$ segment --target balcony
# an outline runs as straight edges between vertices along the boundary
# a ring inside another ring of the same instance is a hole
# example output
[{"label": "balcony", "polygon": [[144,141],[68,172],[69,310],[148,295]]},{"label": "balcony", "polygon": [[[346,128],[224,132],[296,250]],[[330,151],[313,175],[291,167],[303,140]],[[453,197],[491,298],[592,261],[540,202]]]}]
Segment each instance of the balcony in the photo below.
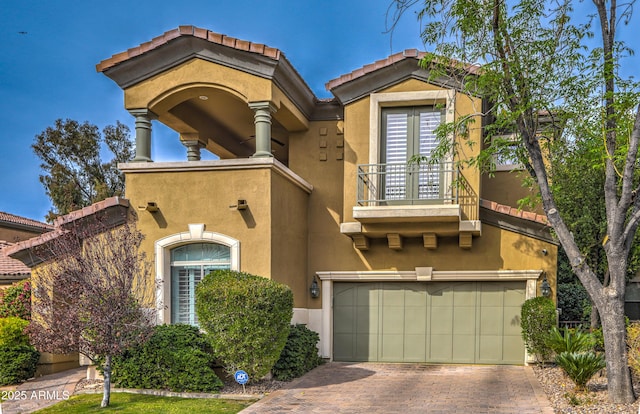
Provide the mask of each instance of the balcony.
[{"label": "balcony", "polygon": [[[404,237],[424,237],[426,247],[437,246],[437,237],[460,236],[461,247],[469,248],[471,244],[471,237],[480,235],[480,223],[478,219],[478,196],[457,167],[451,162],[434,164],[417,163],[399,164],[373,164],[359,165],[357,172],[357,197],[356,204],[353,208],[353,218],[358,222],[342,223],[341,232],[365,243],[364,238],[388,237],[392,248],[391,238],[397,241]],[[393,246],[401,246],[401,242],[394,242]],[[369,246],[361,243],[361,247]]]}]

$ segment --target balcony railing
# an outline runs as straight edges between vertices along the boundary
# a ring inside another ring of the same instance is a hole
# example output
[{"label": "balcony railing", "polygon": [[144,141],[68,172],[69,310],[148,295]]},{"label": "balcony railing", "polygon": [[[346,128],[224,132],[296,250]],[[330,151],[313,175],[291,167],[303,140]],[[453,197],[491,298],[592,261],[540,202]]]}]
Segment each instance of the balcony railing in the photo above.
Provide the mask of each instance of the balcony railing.
[{"label": "balcony railing", "polygon": [[405,164],[366,164],[358,166],[357,179],[357,206],[364,206],[403,205],[447,204],[459,204],[467,220],[477,220],[477,196],[457,167],[450,162],[436,164],[413,163]]}]

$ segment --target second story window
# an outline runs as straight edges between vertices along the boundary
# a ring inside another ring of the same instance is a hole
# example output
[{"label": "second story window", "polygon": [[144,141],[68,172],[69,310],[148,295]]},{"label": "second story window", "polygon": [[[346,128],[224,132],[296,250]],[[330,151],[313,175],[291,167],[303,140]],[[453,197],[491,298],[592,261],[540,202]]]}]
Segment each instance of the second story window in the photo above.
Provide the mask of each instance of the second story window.
[{"label": "second story window", "polygon": [[418,106],[416,107],[405,107],[383,108],[381,114],[381,140],[379,173],[382,175],[380,184],[384,189],[384,200],[425,200],[441,198],[441,171],[440,164],[430,165],[423,163],[422,165],[410,164],[410,160],[415,156],[430,157],[437,144],[435,129],[441,124],[443,117],[442,111],[431,106]]}]

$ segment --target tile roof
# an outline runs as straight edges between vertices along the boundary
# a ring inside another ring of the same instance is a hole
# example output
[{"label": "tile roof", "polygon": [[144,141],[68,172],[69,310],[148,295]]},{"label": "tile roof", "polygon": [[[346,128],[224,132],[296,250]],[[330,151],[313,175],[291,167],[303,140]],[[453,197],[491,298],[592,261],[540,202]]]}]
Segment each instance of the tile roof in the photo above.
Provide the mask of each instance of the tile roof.
[{"label": "tile roof", "polygon": [[235,38],[190,25],[184,25],[172,30],[170,30],[148,42],[143,43],[136,47],[131,48],[126,51],[116,54],[102,61],[96,65],[97,72],[103,72],[121,63],[157,48],[169,42],[174,39],[185,36],[191,36],[235,49],[259,54],[275,60],[279,60],[282,54],[280,50],[261,44]]},{"label": "tile roof", "polygon": [[39,229],[43,231],[49,231],[53,229],[52,225],[35,220],[31,219],[0,211],[0,223],[14,224],[31,227]]},{"label": "tile roof", "polygon": [[[406,59],[411,59],[422,60],[428,53],[414,49],[406,49],[404,51],[394,54],[370,64],[364,65],[364,66],[330,81],[325,84],[325,88],[329,91],[343,84],[361,77],[367,74],[392,65]],[[462,63],[453,59],[449,59],[445,62],[452,67],[460,67],[472,74],[479,72],[480,66],[478,65]]]},{"label": "tile roof", "polygon": [[546,215],[536,214],[538,213],[524,211],[517,208],[506,205],[499,204],[495,202],[482,199],[480,201],[480,207],[482,207],[496,212],[523,219],[535,222],[546,225],[549,225]]},{"label": "tile roof", "polygon": [[[30,239],[18,242],[4,249],[4,253],[9,256],[19,259],[26,263],[29,261],[34,261],[28,264],[33,265],[38,263],[39,258],[34,258],[29,256],[29,250],[41,246],[54,239],[68,232],[65,228],[67,224],[86,218],[101,212],[106,212],[116,207],[127,209],[130,204],[128,199],[115,196],[106,199],[91,205],[56,218],[53,224],[53,230]],[[120,218],[115,221],[118,223],[126,218]]]},{"label": "tile roof", "polygon": [[13,276],[23,276],[28,277],[30,274],[30,268],[25,265],[20,261],[12,258],[5,254],[5,248],[11,246],[13,244],[3,240],[0,240],[0,276],[10,275]]}]

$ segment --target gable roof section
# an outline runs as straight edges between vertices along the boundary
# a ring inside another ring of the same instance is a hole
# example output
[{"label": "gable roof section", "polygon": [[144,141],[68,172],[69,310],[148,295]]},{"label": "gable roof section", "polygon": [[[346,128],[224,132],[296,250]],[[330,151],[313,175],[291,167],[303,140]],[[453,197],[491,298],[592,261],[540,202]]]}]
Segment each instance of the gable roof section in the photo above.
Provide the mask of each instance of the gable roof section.
[{"label": "gable roof section", "polygon": [[129,200],[115,196],[101,201],[59,217],[54,222],[53,231],[14,244],[5,248],[4,253],[11,258],[16,259],[29,267],[42,263],[44,259],[33,252],[39,248],[45,246],[48,242],[64,235],[68,233],[68,228],[74,225],[81,224],[85,221],[97,218],[99,216],[106,228],[112,228],[124,223],[127,219],[127,212],[129,205]]},{"label": "gable roof section", "polygon": [[12,214],[4,212],[0,212],[0,226],[43,233],[49,231],[53,230],[53,226],[46,223]]},{"label": "gable roof section", "polygon": [[[428,53],[415,49],[408,49],[364,66],[330,81],[325,84],[326,89],[332,92],[343,105],[357,100],[371,93],[388,87],[405,80],[413,78],[451,89],[459,89],[460,84],[451,77],[439,76],[430,80],[430,72],[420,66],[420,62]],[[478,65],[464,64],[448,58],[444,63],[453,70],[462,70],[470,74],[477,74],[480,68]]]},{"label": "gable roof section", "polygon": [[272,80],[307,117],[311,116],[317,99],[307,84],[280,50],[261,44],[235,38],[193,26],[187,25],[166,32],[150,41],[112,56],[96,65],[96,70],[103,73],[114,81],[123,89],[127,88],[194,58],[198,58]]},{"label": "gable roof section", "polygon": [[480,199],[480,217],[481,221],[494,226],[558,245],[558,241],[551,234],[551,229],[546,216],[532,212],[525,211],[506,205],[499,204],[488,200]]}]

